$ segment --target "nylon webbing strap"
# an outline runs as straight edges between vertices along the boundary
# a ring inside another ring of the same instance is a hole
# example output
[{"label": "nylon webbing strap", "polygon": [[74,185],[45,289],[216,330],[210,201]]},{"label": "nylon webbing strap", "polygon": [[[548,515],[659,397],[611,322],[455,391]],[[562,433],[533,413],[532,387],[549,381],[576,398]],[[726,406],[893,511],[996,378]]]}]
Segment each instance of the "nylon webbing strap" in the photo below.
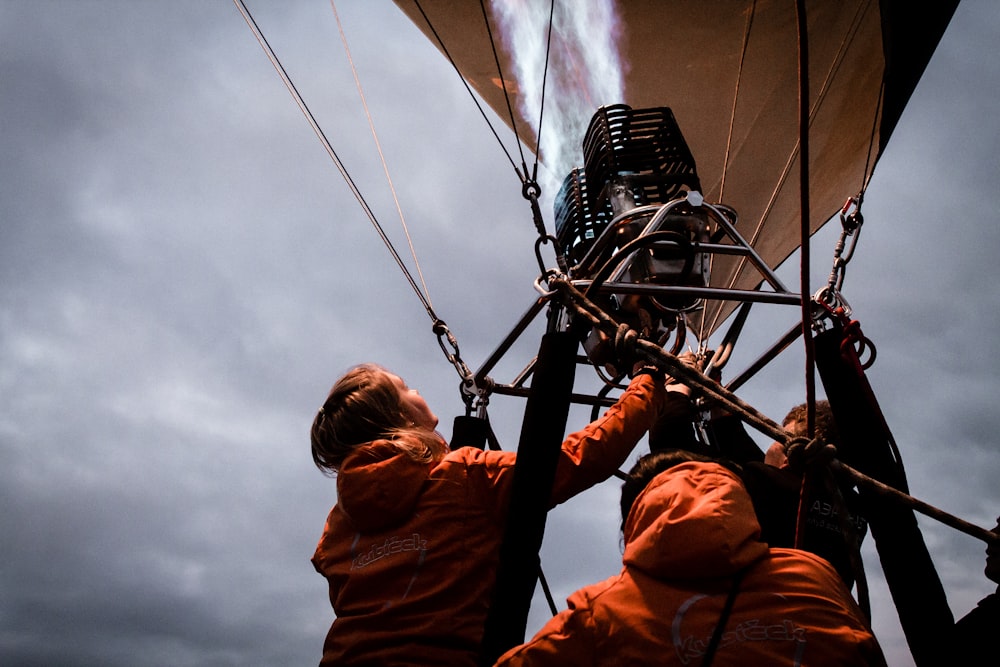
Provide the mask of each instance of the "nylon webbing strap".
[{"label": "nylon webbing strap", "polygon": [[[948,643],[940,641],[940,628],[952,627],[953,618],[944,590],[930,556],[912,509],[893,502],[864,487],[859,487],[862,509],[872,534],[886,581],[915,663],[919,667],[941,664]],[[888,485],[908,493],[906,478],[898,451],[852,344],[845,339],[844,329],[839,324],[815,336],[817,366],[840,433],[837,458],[859,471]]]},{"label": "nylon webbing strap", "polygon": [[901,461],[898,456],[895,444],[853,347],[845,342],[845,331],[839,323],[814,337],[817,367],[841,436],[838,445],[838,459],[862,473],[907,493],[908,489]]},{"label": "nylon webbing strap", "polygon": [[484,418],[469,416],[456,416],[454,420],[452,437],[450,448],[454,450],[464,447],[474,447],[480,449],[484,449],[486,445],[489,426]]},{"label": "nylon webbing strap", "polygon": [[530,605],[540,568],[539,556],[557,463],[565,433],[575,373],[578,340],[572,333],[560,331],[546,333],[542,339],[526,405],[513,476],[511,494],[493,597],[485,627],[480,664],[491,665],[509,648],[523,643]]}]

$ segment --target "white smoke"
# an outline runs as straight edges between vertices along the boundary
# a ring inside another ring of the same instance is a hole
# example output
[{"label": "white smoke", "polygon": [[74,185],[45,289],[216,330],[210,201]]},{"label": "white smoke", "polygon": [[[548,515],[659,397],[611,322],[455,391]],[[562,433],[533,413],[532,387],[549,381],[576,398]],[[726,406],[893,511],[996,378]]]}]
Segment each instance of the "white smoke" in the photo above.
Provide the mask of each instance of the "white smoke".
[{"label": "white smoke", "polygon": [[[551,50],[549,57],[539,155],[544,168],[540,169],[539,183],[546,199],[550,201],[571,169],[582,164],[582,141],[591,118],[599,106],[624,102],[624,66],[618,53],[618,41],[623,29],[614,0],[556,1],[554,7]],[[492,0],[492,9],[503,41],[513,55],[515,70],[514,75],[522,101],[521,113],[530,121],[537,141],[548,35],[551,0]]]}]

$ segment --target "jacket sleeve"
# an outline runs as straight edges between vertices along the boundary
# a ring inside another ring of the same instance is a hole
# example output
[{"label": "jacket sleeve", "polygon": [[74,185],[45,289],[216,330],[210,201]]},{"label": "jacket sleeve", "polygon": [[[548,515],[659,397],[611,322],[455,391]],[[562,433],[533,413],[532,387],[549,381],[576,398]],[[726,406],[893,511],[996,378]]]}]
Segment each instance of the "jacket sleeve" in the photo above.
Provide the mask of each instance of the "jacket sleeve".
[{"label": "jacket sleeve", "polygon": [[[668,393],[662,383],[645,373],[635,378],[614,404],[599,418],[564,440],[558,456],[550,501],[551,508],[611,476],[625,461],[636,445],[660,415],[673,407],[678,411],[689,409],[688,398],[676,393]],[[464,447],[448,455],[440,468],[453,470],[445,476],[464,474],[468,483],[470,503],[479,498],[490,498],[488,505],[498,510],[500,521],[505,520],[508,498],[513,480],[516,456],[514,451],[500,452]]]},{"label": "jacket sleeve", "polygon": [[568,436],[563,443],[556,469],[550,506],[558,505],[584,490],[610,477],[625,461],[636,445],[662,413],[671,408],[672,401],[683,402],[686,410],[688,399],[680,394],[666,392],[665,387],[650,375],[643,374],[636,377],[614,405],[602,416],[579,431]]},{"label": "jacket sleeve", "polygon": [[592,615],[589,607],[571,607],[553,618],[527,643],[509,650],[498,659],[495,667],[518,667],[570,665],[585,667],[589,665],[597,665],[599,661],[595,643],[596,634]]}]

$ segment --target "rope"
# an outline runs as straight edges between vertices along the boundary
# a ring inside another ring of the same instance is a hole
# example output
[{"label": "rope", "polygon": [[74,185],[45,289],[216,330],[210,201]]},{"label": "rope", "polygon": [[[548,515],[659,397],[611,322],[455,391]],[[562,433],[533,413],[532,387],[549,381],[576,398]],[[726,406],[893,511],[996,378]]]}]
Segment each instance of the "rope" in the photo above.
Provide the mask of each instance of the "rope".
[{"label": "rope", "polygon": [[808,30],[805,4],[805,0],[796,0],[799,64],[799,131],[800,199],[800,225],[801,239],[800,254],[801,314],[805,360],[805,382],[807,413],[807,431],[811,438],[815,431],[815,355],[811,333],[811,307],[809,283],[810,259],[810,209],[809,132],[810,111],[809,98],[809,83]]},{"label": "rope", "polygon": [[632,341],[634,345],[634,354],[659,367],[679,381],[728,407],[733,414],[738,414],[742,420],[778,441],[787,442],[789,435],[783,428],[721,385],[698,371],[690,368],[676,357],[650,341],[635,337],[619,335],[619,324],[564,278],[554,277],[547,284],[562,296],[564,304],[599,329],[612,340],[619,338]]},{"label": "rope", "polygon": [[432,320],[439,321],[429,302],[419,288],[372,211],[303,99],[299,93],[265,37],[242,0],[234,0],[234,2],[292,96],[331,158],[387,248]]},{"label": "rope", "polygon": [[990,544],[1000,545],[1000,535],[965,521],[880,481],[864,474],[836,458],[835,446],[815,440],[807,440],[803,438],[794,438],[787,444],[789,464],[794,470],[805,471],[827,468],[842,479],[846,480],[859,487],[879,494],[886,498],[923,514],[960,531]]},{"label": "rope", "polygon": [[[472,374],[460,356],[457,341],[444,322],[435,313],[429,299],[417,284],[379,222],[303,99],[299,93],[251,14],[242,0],[233,0],[267,56],[334,163],[367,216],[384,244],[432,321],[432,330],[438,337],[439,344],[446,357],[456,368],[465,386],[472,385]],[[445,342],[454,351],[449,352]]]},{"label": "rope", "polygon": [[386,161],[357,71],[337,9],[335,0],[330,0],[331,7],[345,51],[365,113],[379,156],[388,185],[414,262],[427,303],[431,304],[430,296],[409,231]]},{"label": "rope", "polygon": [[[844,60],[844,56],[849,46],[856,38],[861,25],[864,13],[868,11],[872,3],[870,1],[864,5],[859,7],[850,27],[840,45],[837,54],[818,91],[815,108],[816,109],[829,92],[835,74]],[[757,222],[753,232],[747,240],[753,247],[762,232],[765,223],[776,203],[779,192],[791,172],[792,165],[797,155],[799,147],[797,143],[790,152],[766,204]],[[727,287],[733,288],[744,269],[748,260],[744,257],[739,260]],[[720,319],[721,310],[717,310],[712,318],[710,330],[714,330]],[[703,338],[703,334],[706,329],[706,323],[703,317],[699,338]],[[870,165],[866,165],[866,172],[870,169]],[[880,105],[882,98],[880,93]]]},{"label": "rope", "polygon": [[732,139],[735,123],[737,106],[745,59],[748,47],[750,33],[756,9],[756,0],[754,0],[747,15],[740,58],[737,75],[736,87],[735,87],[732,107],[721,179],[718,201],[723,202],[725,182],[731,153]]},{"label": "rope", "polygon": [[1000,546],[1000,535],[980,527],[943,511],[929,504],[870,477],[836,459],[829,461],[830,468],[837,474],[848,478],[858,486],[879,494],[898,504],[908,507],[968,535],[976,538],[988,544]]},{"label": "rope", "polygon": [[721,385],[699,371],[688,366],[678,358],[651,342],[624,332],[619,324],[592,302],[565,278],[552,277],[548,284],[561,299],[563,304],[611,339],[619,342],[619,353],[631,353],[660,368],[675,379],[726,407],[733,414],[762,433],[787,446],[798,444],[803,450],[789,449],[790,461],[807,462],[819,457],[838,476],[845,477],[856,485],[879,494],[982,541],[1000,546],[1000,535],[958,518],[868,476],[834,458],[835,449],[825,443],[811,440],[796,440],[783,428]]}]

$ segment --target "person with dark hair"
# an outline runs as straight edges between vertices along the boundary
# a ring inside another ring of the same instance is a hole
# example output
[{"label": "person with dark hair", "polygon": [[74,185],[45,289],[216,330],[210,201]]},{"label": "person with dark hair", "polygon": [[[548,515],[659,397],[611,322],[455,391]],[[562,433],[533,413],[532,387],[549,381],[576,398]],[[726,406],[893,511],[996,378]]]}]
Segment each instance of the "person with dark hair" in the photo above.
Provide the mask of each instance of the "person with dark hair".
[{"label": "person with dark hair", "polygon": [[[819,441],[837,446],[840,442],[839,431],[829,402],[825,400],[820,400],[815,402],[814,417],[814,430],[813,437]],[[782,427],[793,437],[808,437],[808,405],[804,403],[795,406],[788,412],[782,421]],[[787,448],[785,444],[774,442],[764,454],[764,462],[775,467],[785,467],[787,463]]]},{"label": "person with dark hair", "polygon": [[[996,590],[978,602],[977,606],[955,623],[951,636],[947,642],[948,652],[954,664],[981,664],[996,652],[993,632],[1000,630],[1000,546],[990,543],[985,550],[987,555],[984,573],[987,578],[998,585]],[[992,532],[1000,537],[1000,516]]]},{"label": "person with dark hair", "polygon": [[[695,439],[691,415],[672,416],[654,425],[650,435],[651,449],[678,447],[737,463],[745,486],[751,497],[761,525],[762,540],[771,546],[803,548],[825,558],[832,563],[850,590],[855,581],[855,551],[867,532],[867,523],[860,513],[858,494],[850,486],[842,486],[835,492],[825,486],[809,486],[803,496],[802,474],[789,468],[784,444],[775,442],[764,452],[749,435],[740,419],[719,406],[713,406],[706,430],[708,443]],[[815,439],[836,446],[840,443],[838,430],[829,401],[821,400],[815,403]],[[792,408],[781,422],[791,438],[807,438],[807,404],[801,404]],[[804,502],[805,522],[799,527],[799,506]]]},{"label": "person with dark hair", "polygon": [[[713,445],[718,456],[733,460],[741,466],[743,482],[752,499],[762,530],[762,540],[775,547],[798,547],[822,556],[834,566],[850,590],[855,580],[853,553],[867,532],[867,523],[860,513],[858,495],[852,487],[840,485],[835,492],[825,486],[808,486],[803,490],[802,475],[788,467],[786,445],[775,441],[764,453],[746,432],[741,421],[733,415],[719,415],[710,422]],[[840,445],[839,432],[829,403],[823,399],[815,403],[814,439],[835,446]],[[791,438],[808,438],[806,403],[792,408],[781,422]],[[799,526],[799,507],[804,502],[805,522]],[[842,521],[847,521],[847,535]]]},{"label": "person with dark hair", "polygon": [[[390,664],[477,665],[506,522],[516,453],[463,447],[452,452],[435,429],[438,420],[423,398],[398,376],[378,366],[367,364],[354,368],[337,381],[313,422],[311,436],[313,460],[320,469],[337,477],[337,500],[311,562],[328,581],[330,599],[336,616],[325,642],[321,665]],[[680,394],[667,392],[662,373],[640,371],[606,414],[563,441],[550,499],[551,507],[612,476],[653,422],[673,406]]]},{"label": "person with dark hair", "polygon": [[625,544],[621,574],[577,591],[568,598],[568,608],[549,621],[530,641],[503,654],[497,667],[544,665],[709,665],[722,666],[773,665],[851,666],[886,665],[882,651],[861,611],[829,562],[806,551],[769,547],[759,539],[760,530],[750,498],[733,468],[692,452],[664,450],[642,457],[621,489]]}]

